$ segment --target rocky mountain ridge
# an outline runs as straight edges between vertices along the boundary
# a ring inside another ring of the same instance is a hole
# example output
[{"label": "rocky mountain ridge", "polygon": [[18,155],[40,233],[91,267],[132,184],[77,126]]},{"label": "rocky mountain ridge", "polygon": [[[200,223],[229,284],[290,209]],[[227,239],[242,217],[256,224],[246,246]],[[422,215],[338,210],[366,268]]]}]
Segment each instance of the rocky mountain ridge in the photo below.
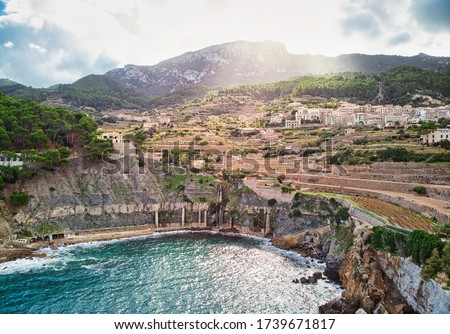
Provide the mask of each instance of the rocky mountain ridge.
[{"label": "rocky mountain ridge", "polygon": [[409,65],[420,67],[424,69],[438,70],[446,66],[450,61],[450,57],[433,57],[425,54],[421,54],[411,57],[383,55],[348,54],[335,57],[328,57],[320,55],[297,55],[289,53],[284,44],[272,41],[256,42],[238,41],[209,47],[196,51],[187,53],[161,62],[152,66],[129,65],[109,71],[105,75],[126,85],[152,95],[164,95],[182,88],[200,84],[210,87],[243,84],[253,84],[277,81],[304,74],[320,74],[352,71],[370,73],[376,73],[388,70],[396,66]]}]

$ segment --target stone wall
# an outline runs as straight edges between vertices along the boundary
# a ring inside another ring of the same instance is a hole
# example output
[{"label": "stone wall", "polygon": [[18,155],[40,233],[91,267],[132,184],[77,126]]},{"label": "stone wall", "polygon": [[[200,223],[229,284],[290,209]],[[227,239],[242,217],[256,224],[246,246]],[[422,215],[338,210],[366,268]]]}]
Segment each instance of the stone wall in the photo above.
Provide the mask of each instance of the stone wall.
[{"label": "stone wall", "polygon": [[448,222],[450,219],[450,217],[436,209],[428,206],[416,203],[413,203],[400,197],[384,194],[373,191],[362,189],[351,189],[318,184],[310,184],[300,183],[296,185],[298,189],[304,188],[316,191],[328,192],[340,194],[363,196],[371,197],[375,198],[398,205],[402,207],[413,211],[418,212],[430,218],[435,217],[439,222],[444,223]]},{"label": "stone wall", "polygon": [[[313,185],[325,185],[338,187],[359,188],[366,190],[374,190],[407,193],[414,193],[411,189],[420,184],[369,180],[367,179],[359,179],[310,175],[292,174],[288,174],[285,178],[300,182],[304,182],[306,187],[309,187]],[[431,185],[427,185],[427,195],[431,198],[442,200],[450,201],[450,189],[443,187],[445,186]]]}]

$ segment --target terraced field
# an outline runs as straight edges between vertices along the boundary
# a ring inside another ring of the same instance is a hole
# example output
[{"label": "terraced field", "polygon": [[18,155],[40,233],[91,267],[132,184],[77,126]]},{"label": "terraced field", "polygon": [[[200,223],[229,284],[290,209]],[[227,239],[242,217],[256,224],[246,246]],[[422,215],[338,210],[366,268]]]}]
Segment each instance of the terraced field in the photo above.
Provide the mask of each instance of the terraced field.
[{"label": "terraced field", "polygon": [[433,232],[433,227],[430,219],[419,214],[408,210],[399,206],[373,198],[354,196],[350,199],[354,204],[364,209],[372,212],[387,219],[392,225],[411,230],[415,230],[420,229],[429,232]]}]

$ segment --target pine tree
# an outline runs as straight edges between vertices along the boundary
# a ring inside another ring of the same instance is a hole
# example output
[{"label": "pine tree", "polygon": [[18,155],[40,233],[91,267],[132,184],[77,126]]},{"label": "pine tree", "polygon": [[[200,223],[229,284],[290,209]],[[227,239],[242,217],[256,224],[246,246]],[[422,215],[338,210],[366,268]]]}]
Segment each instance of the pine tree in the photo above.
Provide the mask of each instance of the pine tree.
[{"label": "pine tree", "polygon": [[438,273],[442,271],[442,260],[439,254],[439,252],[437,248],[435,248],[432,253],[432,255],[428,260],[426,265],[424,269],[422,270],[421,275],[424,280],[433,279],[435,278]]}]

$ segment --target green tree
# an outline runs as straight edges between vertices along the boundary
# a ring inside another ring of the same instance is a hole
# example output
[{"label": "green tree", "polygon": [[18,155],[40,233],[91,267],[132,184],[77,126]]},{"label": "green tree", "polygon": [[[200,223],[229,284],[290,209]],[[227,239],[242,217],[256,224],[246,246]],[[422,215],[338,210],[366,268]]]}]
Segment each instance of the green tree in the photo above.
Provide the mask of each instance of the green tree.
[{"label": "green tree", "polygon": [[427,260],[431,257],[433,251],[436,247],[439,251],[444,247],[444,242],[438,237],[421,230],[415,230],[409,235],[407,239],[406,244],[405,256],[411,256],[414,262],[418,264],[425,264]]},{"label": "green tree", "polygon": [[438,273],[442,271],[442,260],[440,256],[439,252],[437,248],[433,249],[431,257],[427,260],[426,265],[421,271],[421,275],[424,280],[433,279],[435,278]]},{"label": "green tree", "polygon": [[135,134],[134,137],[134,141],[138,146],[142,146],[145,142],[147,138],[147,136],[142,130],[138,130]]},{"label": "green tree", "polygon": [[34,129],[28,136],[28,141],[30,145],[31,146],[36,149],[40,149],[49,147],[49,142],[50,142],[47,136],[43,130],[41,129]]},{"label": "green tree", "polygon": [[12,204],[18,206],[26,204],[31,196],[25,192],[13,192],[9,197],[10,200]]},{"label": "green tree", "polygon": [[344,207],[340,207],[337,211],[334,216],[336,223],[340,223],[348,220],[350,216],[349,212],[349,208]]},{"label": "green tree", "polygon": [[84,146],[84,149],[90,152],[90,156],[96,159],[109,158],[109,157],[114,151],[113,142],[112,144],[111,140],[106,140],[95,138],[88,144]]},{"label": "green tree", "polygon": [[269,199],[268,201],[268,205],[271,206],[275,206],[277,204],[277,200],[275,199]]},{"label": "green tree", "polygon": [[8,133],[4,127],[2,126],[0,126],[0,149],[4,149],[9,147],[12,143]]}]

